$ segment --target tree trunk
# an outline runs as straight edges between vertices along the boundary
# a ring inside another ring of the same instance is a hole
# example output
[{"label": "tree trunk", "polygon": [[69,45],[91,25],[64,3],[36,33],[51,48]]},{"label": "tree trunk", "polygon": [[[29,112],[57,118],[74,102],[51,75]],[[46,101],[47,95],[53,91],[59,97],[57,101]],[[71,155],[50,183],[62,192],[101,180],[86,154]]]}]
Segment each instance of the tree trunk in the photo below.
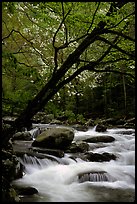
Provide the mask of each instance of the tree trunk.
[{"label": "tree trunk", "polygon": [[[54,72],[54,73],[49,81],[41,90],[33,100],[29,102],[26,108],[21,114],[15,121],[11,130],[9,133],[3,131],[2,135],[3,139],[2,143],[4,144],[5,142],[9,140],[12,135],[16,130],[20,130],[23,127],[29,127],[30,125],[31,118],[48,103],[48,102],[59,90],[59,89],[63,87],[66,83],[62,83],[66,81],[64,80],[63,82],[63,78],[67,72],[72,66],[74,64],[78,62],[81,55],[89,46],[91,44],[96,41],[97,37],[99,35],[104,33],[105,31],[104,27],[106,26],[106,22],[100,21],[98,25],[93,29],[91,33],[86,36],[85,38],[73,52],[68,57],[59,69]],[[125,3],[121,2],[123,3],[118,3],[111,5],[110,9],[106,15],[110,16],[117,7],[122,7]],[[74,76],[69,78],[70,79],[74,79]],[[79,69],[77,73],[81,73],[79,71]],[[68,83],[69,80],[66,82]],[[84,71],[84,70],[85,69],[81,70]]]}]

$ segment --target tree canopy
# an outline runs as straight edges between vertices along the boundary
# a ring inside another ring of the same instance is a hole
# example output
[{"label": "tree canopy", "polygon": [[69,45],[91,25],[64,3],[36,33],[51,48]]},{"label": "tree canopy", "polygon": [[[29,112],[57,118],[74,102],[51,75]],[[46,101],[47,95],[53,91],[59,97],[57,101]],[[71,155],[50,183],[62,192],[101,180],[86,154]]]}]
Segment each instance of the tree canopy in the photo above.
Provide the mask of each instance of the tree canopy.
[{"label": "tree canopy", "polygon": [[[102,80],[103,84],[107,77],[107,87],[115,87],[119,82],[119,77],[115,77],[116,75],[121,77],[124,90],[124,96],[126,102],[126,94],[125,83],[130,85],[134,84],[135,74],[135,2],[2,2],[2,84],[3,94],[3,110],[12,111],[19,108],[19,117],[15,122],[15,126],[27,125],[28,121],[49,102],[53,99],[60,101],[70,96],[79,96],[83,92],[89,92],[95,87],[99,87]],[[106,87],[102,93],[106,94],[108,90]],[[13,104],[12,108],[9,104]]]}]

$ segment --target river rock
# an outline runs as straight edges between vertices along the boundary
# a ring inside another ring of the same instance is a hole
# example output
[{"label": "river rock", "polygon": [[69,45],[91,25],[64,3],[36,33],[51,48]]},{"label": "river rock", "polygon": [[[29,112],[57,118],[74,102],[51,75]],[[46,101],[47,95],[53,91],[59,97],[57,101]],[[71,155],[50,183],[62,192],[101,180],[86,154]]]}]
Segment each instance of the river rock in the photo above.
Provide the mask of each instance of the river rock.
[{"label": "river rock", "polygon": [[113,154],[111,154],[107,152],[105,152],[101,154],[97,153],[88,152],[86,153],[85,154],[85,158],[90,161],[95,162],[101,162],[105,161],[116,160],[116,156]]},{"label": "river rock", "polygon": [[88,129],[88,127],[83,125],[77,124],[76,124],[72,126],[73,128],[79,131],[87,131]]},{"label": "river rock", "polygon": [[95,131],[100,132],[105,132],[107,129],[107,127],[103,125],[99,124],[98,124],[95,129]]},{"label": "river rock", "polygon": [[93,172],[89,172],[78,174],[78,181],[81,183],[87,181],[96,182],[109,181],[109,175],[108,177],[107,172],[103,171],[97,171]]},{"label": "river rock", "polygon": [[90,143],[95,143],[102,142],[107,143],[112,142],[116,139],[114,137],[105,135],[106,136],[97,136],[85,139],[83,141]]},{"label": "river rock", "polygon": [[11,140],[13,141],[16,140],[24,140],[28,141],[32,140],[32,137],[29,131],[24,131],[26,132],[18,132],[14,134]]},{"label": "river rock", "polygon": [[89,150],[89,146],[88,143],[80,141],[76,142],[73,142],[66,151],[67,152],[72,153],[83,152],[87,152]]},{"label": "river rock", "polygon": [[64,152],[62,150],[56,149],[55,149],[41,148],[43,147],[39,148],[41,147],[31,147],[30,150],[34,152],[41,153],[43,153],[53,155],[57,157],[61,157],[60,158],[64,156]]},{"label": "river rock", "polygon": [[36,139],[32,144],[32,146],[39,147],[51,148],[56,149],[65,149],[70,145],[74,138],[74,133],[73,129],[69,128],[65,128],[61,127],[63,128],[52,128],[48,129],[40,134]]},{"label": "river rock", "polygon": [[17,186],[15,186],[16,189],[19,195],[31,195],[39,193],[38,192],[38,190],[36,188],[32,187],[25,187],[21,186],[23,187]]}]

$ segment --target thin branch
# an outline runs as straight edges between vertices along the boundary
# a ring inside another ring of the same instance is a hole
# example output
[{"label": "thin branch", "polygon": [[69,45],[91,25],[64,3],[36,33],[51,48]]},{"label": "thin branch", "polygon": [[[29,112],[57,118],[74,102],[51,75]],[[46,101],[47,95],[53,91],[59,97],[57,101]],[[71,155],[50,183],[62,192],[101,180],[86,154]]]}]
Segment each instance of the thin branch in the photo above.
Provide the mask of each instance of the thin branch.
[{"label": "thin branch", "polygon": [[94,22],[95,17],[100,5],[100,2],[99,2],[93,16],[91,24],[88,29],[87,32],[88,35],[89,31],[91,28]]},{"label": "thin branch", "polygon": [[[113,48],[112,44],[104,53],[97,61],[98,64],[100,62],[109,54],[110,50]],[[116,37],[113,41],[113,43],[116,43],[119,37],[120,36],[116,36]]]},{"label": "thin branch", "polygon": [[126,61],[130,61],[132,60],[127,58],[121,57],[123,58],[119,58],[114,60],[110,60],[102,62],[101,61],[99,65],[104,65],[110,63],[114,63],[119,61],[123,61],[121,60]]},{"label": "thin branch", "polygon": [[56,46],[55,45],[55,41],[57,34],[59,31],[66,18],[69,14],[71,11],[71,9],[69,9],[69,10],[62,20],[60,24],[53,37],[53,45],[54,49]]},{"label": "thin branch", "polygon": [[99,36],[97,36],[97,40],[98,40],[102,41],[110,45],[114,48],[123,53],[127,55],[133,59],[135,60],[135,54],[130,53],[124,50],[112,42],[111,42],[103,37]]},{"label": "thin branch", "polygon": [[2,38],[2,42],[3,41],[11,36],[14,30],[13,28],[11,31],[6,37]]},{"label": "thin branch", "polygon": [[135,11],[131,13],[125,17],[116,24],[112,26],[111,26],[107,29],[115,28],[116,27],[126,19],[132,15],[136,14],[135,13]]},{"label": "thin branch", "polygon": [[66,45],[65,44],[67,44],[67,42],[64,44],[62,48],[62,46],[58,47],[55,46],[55,42],[57,34],[58,33],[66,18],[69,14],[71,11],[71,10],[70,8],[66,15],[64,15],[64,9],[63,4],[62,2],[63,12],[63,18],[60,24],[53,37],[53,44],[52,42],[53,46],[53,47],[55,51],[54,56],[54,60],[55,66],[53,72],[54,75],[56,71],[58,66],[58,60],[57,62],[58,59],[57,58],[59,49],[63,49],[64,47],[64,45],[65,45],[66,48]]},{"label": "thin branch", "polygon": [[[127,58],[121,57],[123,58],[119,58],[114,60],[110,60],[98,63],[100,64],[98,65],[104,65],[109,63],[113,63],[124,60],[126,61],[130,61],[132,60]],[[90,63],[91,61],[84,60],[80,59],[79,62]]]},{"label": "thin branch", "polygon": [[94,68],[92,71],[99,72],[107,72],[111,73],[109,72],[120,74],[129,76],[133,78],[134,80],[135,78],[135,76],[130,73],[120,71],[116,70],[104,69],[103,70],[99,69],[99,70]]},{"label": "thin branch", "polygon": [[116,34],[122,37],[131,41],[135,42],[135,39],[131,38],[131,37],[126,35],[121,32],[113,30],[108,29],[104,29],[105,34],[106,33],[109,33]]}]

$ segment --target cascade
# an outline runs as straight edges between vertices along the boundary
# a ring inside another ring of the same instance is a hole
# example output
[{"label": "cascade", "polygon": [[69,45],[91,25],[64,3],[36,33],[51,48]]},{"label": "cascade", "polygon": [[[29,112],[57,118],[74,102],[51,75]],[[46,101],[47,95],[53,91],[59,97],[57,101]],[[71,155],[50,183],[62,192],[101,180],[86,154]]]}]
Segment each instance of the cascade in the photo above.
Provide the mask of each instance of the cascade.
[{"label": "cascade", "polygon": [[[117,156],[117,160],[111,160],[108,162],[95,162],[85,161],[81,159],[72,160],[73,154],[69,154],[65,153],[64,157],[60,158],[55,156],[46,154],[46,158],[42,159],[26,155],[25,154],[23,158],[19,158],[21,162],[25,167],[25,173],[23,177],[12,182],[15,185],[33,187],[38,191],[38,194],[31,196],[31,198],[28,196],[21,197],[22,201],[21,202],[31,201],[38,202],[133,202],[135,198],[135,137],[133,129],[126,129],[114,128],[102,133],[96,132],[94,127],[86,132],[76,131],[74,139],[75,141],[79,141],[83,139],[89,138],[93,136],[109,135],[114,137],[116,141],[105,144],[106,143],[94,144],[94,148],[90,143],[90,146],[89,152],[98,153],[108,152],[113,154]],[[121,132],[124,131],[124,134]]]}]

